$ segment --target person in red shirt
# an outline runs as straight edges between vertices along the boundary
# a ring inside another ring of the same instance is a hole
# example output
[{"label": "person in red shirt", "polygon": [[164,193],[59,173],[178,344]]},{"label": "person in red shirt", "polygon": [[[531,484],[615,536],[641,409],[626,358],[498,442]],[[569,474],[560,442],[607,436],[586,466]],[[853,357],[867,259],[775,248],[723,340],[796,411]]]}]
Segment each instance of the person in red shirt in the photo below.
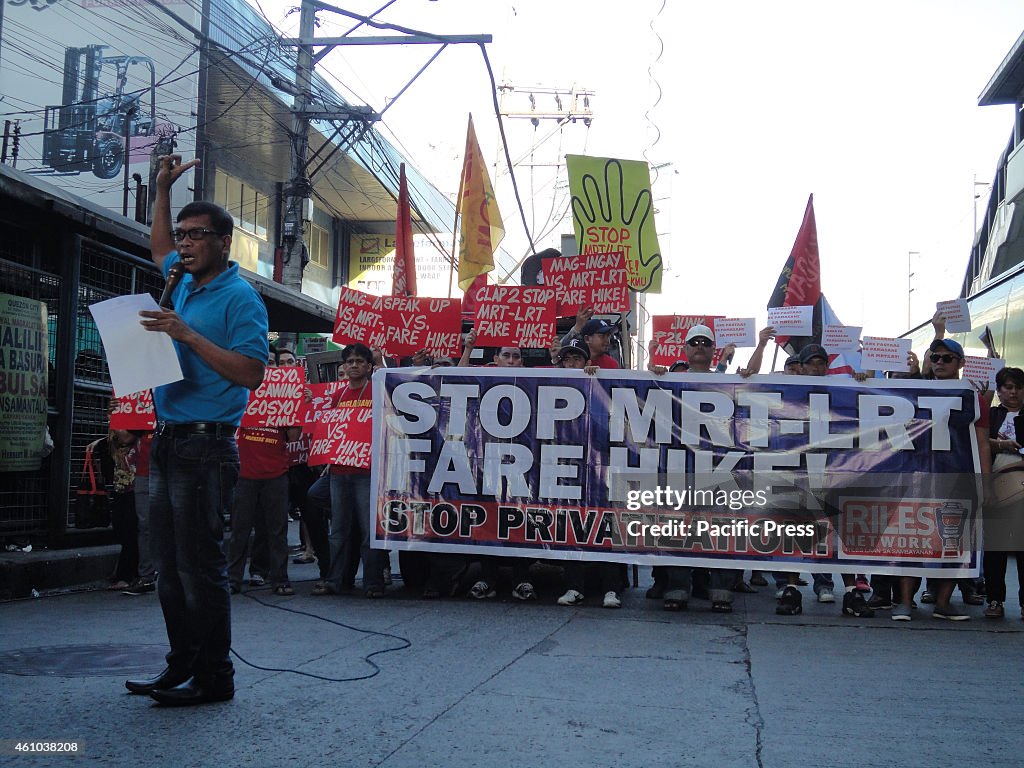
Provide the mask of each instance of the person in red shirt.
[{"label": "person in red shirt", "polygon": [[[267,537],[271,583],[274,594],[282,596],[294,595],[288,576],[288,471],[290,463],[286,445],[289,439],[298,439],[299,428],[260,427],[256,428],[241,427],[238,432],[237,439],[240,467],[232,512],[232,530],[228,552],[228,576],[232,593],[240,592],[249,546],[250,534],[256,526],[257,517],[261,520]],[[268,360],[268,367],[277,366],[276,352],[271,350]]]},{"label": "person in red shirt", "polygon": [[621,367],[617,360],[608,353],[611,346],[611,336],[617,328],[604,320],[600,319],[591,319],[583,327],[580,333],[581,338],[588,348],[590,353],[590,364],[605,369],[620,369]]},{"label": "person in red shirt", "polygon": [[[367,598],[377,598],[385,596],[384,579],[385,551],[371,548],[369,543],[370,499],[370,468],[332,464],[330,470],[331,511],[330,552],[330,567],[326,583],[329,591],[340,594],[345,590],[344,575],[351,564],[351,549],[346,547],[346,540],[353,528],[353,522],[357,522],[361,533],[360,554],[363,565],[363,585]],[[372,403],[371,375],[373,371],[373,353],[365,344],[355,343],[346,346],[341,352],[342,370],[346,379],[345,385],[335,397],[332,407],[370,407]]]}]

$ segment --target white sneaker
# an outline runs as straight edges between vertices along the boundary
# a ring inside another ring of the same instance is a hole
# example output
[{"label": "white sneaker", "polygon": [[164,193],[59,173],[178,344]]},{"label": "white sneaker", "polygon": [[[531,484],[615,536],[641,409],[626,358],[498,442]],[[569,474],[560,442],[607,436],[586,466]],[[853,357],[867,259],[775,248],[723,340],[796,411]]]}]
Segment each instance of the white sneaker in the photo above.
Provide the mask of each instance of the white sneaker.
[{"label": "white sneaker", "polygon": [[825,589],[817,593],[817,601],[820,603],[835,603],[835,595],[831,590]]},{"label": "white sneaker", "polygon": [[604,608],[616,609],[621,607],[621,601],[615,591],[609,591],[605,593],[602,604]]},{"label": "white sneaker", "polygon": [[557,604],[565,606],[571,606],[583,603],[585,598],[583,594],[576,590],[570,589],[557,600]]}]

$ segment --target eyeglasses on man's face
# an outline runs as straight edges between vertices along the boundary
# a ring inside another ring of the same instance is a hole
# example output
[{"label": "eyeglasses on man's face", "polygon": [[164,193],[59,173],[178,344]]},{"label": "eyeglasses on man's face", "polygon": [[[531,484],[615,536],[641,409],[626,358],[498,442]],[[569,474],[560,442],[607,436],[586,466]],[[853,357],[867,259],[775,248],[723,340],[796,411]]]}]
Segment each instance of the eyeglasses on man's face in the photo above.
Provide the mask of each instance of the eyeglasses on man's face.
[{"label": "eyeglasses on man's face", "polygon": [[711,347],[713,343],[711,340],[703,337],[697,337],[687,342],[687,345],[697,347]]},{"label": "eyeglasses on man's face", "polygon": [[931,354],[929,359],[933,364],[942,362],[948,364],[959,358],[952,354]]},{"label": "eyeglasses on man's face", "polygon": [[186,237],[192,241],[198,241],[204,238],[208,235],[217,235],[216,230],[201,227],[197,227],[186,230],[178,229],[172,230],[171,235],[174,242],[181,243]]}]

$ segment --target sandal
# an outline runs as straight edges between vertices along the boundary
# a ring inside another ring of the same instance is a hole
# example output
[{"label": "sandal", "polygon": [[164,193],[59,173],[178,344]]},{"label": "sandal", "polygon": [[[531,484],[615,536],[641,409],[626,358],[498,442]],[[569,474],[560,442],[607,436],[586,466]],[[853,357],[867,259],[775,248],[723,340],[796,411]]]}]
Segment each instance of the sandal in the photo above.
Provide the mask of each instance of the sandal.
[{"label": "sandal", "polygon": [[733,608],[731,602],[719,601],[713,601],[711,608],[712,612],[719,613],[733,613]]},{"label": "sandal", "polygon": [[735,586],[732,591],[737,593],[752,594],[756,594],[757,590],[755,589],[749,584],[741,580]]},{"label": "sandal", "polygon": [[273,587],[273,594],[279,596],[291,596],[295,594],[294,590],[290,584],[283,584]]},{"label": "sandal", "polygon": [[315,596],[322,596],[329,595],[331,592],[328,584],[324,581],[318,581],[313,586],[311,594]]},{"label": "sandal", "polygon": [[383,587],[371,587],[366,589],[365,593],[366,597],[372,599],[376,599],[385,597],[385,591]]},{"label": "sandal", "polygon": [[665,599],[663,603],[663,609],[667,611],[672,611],[676,612],[686,610],[687,606],[687,601],[676,599]]}]

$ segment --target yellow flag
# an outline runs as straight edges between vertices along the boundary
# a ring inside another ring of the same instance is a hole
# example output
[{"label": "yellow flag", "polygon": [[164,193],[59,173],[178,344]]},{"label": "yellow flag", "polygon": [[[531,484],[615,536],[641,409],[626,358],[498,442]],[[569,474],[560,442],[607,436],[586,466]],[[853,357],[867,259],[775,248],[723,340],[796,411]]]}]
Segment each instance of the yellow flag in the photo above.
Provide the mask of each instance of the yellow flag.
[{"label": "yellow flag", "polygon": [[504,229],[499,209],[476,136],[472,119],[470,115],[458,203],[461,222],[459,241],[459,287],[465,291],[475,278],[494,269],[493,255],[504,236]]}]

